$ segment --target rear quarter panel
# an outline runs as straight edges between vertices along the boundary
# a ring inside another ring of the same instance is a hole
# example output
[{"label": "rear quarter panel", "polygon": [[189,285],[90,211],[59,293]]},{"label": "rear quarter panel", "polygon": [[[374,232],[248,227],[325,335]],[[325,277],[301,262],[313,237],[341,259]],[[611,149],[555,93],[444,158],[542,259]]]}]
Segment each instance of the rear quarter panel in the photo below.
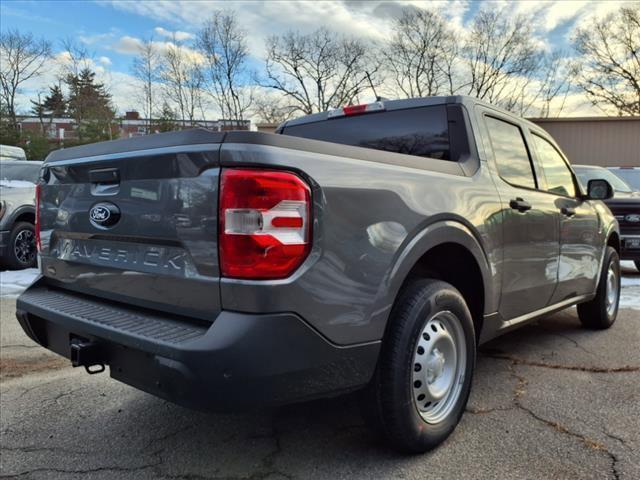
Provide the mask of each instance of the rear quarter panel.
[{"label": "rear quarter panel", "polygon": [[314,207],[313,248],[309,258],[291,278],[270,282],[221,279],[222,309],[253,312],[296,312],[334,343],[344,345],[378,340],[382,337],[393,302],[410,268],[433,244],[448,241],[464,244],[475,253],[485,277],[485,312],[495,311],[497,293],[492,286],[500,284],[498,264],[500,260],[501,226],[501,206],[492,181],[482,165],[473,177],[425,170],[419,166],[402,166],[273,146],[224,143],[220,153],[221,167],[245,166],[249,165],[289,169],[300,173],[312,186]]}]

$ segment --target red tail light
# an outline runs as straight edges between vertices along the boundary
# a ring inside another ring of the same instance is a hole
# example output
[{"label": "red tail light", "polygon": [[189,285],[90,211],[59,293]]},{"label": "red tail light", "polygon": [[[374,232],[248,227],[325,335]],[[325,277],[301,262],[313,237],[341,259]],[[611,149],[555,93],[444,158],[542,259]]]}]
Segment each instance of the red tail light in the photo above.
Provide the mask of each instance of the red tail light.
[{"label": "red tail light", "polygon": [[309,186],[298,176],[290,172],[249,169],[224,169],[221,178],[219,216],[220,225],[219,244],[221,275],[228,277],[250,279],[275,279],[288,277],[300,266],[310,251],[311,198]]},{"label": "red tail light", "polygon": [[37,183],[35,190],[35,238],[37,250],[39,252],[41,252],[41,244],[40,227],[41,223],[40,214],[41,192],[41,185]]}]

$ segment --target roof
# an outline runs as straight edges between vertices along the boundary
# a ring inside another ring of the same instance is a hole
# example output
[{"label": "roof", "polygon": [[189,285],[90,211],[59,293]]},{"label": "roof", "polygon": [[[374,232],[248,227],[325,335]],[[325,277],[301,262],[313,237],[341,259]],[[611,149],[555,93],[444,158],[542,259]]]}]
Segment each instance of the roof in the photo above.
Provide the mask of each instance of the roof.
[{"label": "roof", "polygon": [[536,123],[550,123],[573,122],[605,122],[634,121],[640,121],[640,116],[596,116],[592,117],[568,117],[546,118],[528,118],[529,121]]},{"label": "roof", "polygon": [[24,149],[16,146],[0,145],[0,157],[3,159],[22,160],[22,161],[26,160],[26,155]]},{"label": "roof", "polygon": [[[379,100],[384,106],[384,111],[389,111],[430,106],[450,104],[455,104],[474,105],[479,104],[495,110],[505,115],[517,118],[522,118],[501,108],[472,96],[464,95],[455,95],[453,96],[440,96],[422,97],[394,100]],[[316,122],[328,119],[328,111],[309,115],[284,122],[279,128],[280,129],[303,124]]]}]

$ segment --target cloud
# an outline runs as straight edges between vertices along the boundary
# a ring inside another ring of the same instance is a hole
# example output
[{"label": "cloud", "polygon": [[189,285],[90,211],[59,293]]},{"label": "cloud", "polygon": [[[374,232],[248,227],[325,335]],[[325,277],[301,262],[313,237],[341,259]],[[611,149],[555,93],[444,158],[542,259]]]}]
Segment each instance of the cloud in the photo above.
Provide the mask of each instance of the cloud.
[{"label": "cloud", "polygon": [[105,43],[111,41],[115,37],[116,33],[115,30],[107,33],[88,34],[82,34],[78,35],[79,41],[87,45],[94,45],[99,46]]},{"label": "cloud", "polygon": [[194,34],[182,31],[173,31],[167,30],[161,27],[157,27],[153,30],[158,35],[179,41],[192,40],[190,39],[196,38]]},{"label": "cloud", "polygon": [[[171,41],[152,41],[151,43],[153,47],[158,53],[163,54],[170,50],[179,49],[187,60],[200,64],[204,62],[204,58],[201,53],[187,46],[179,44],[175,44]],[[144,44],[143,40],[135,37],[128,36],[124,36],[108,47],[108,48],[124,55],[138,55],[140,52]]]},{"label": "cloud", "polygon": [[[320,2],[271,0],[262,2],[162,0],[152,1],[98,0],[99,4],[124,12],[129,17],[140,16],[132,24],[144,24],[143,28],[121,30],[115,27],[103,33],[76,31],[76,39],[96,51],[97,56],[92,68],[101,68],[99,74],[108,80],[120,111],[137,106],[137,99],[132,93],[135,83],[129,74],[122,72],[109,72],[112,63],[126,71],[133,55],[138,55],[144,39],[154,36],[153,46],[160,52],[165,52],[179,42],[187,44],[195,38],[194,34],[215,11],[232,10],[236,12],[240,27],[247,32],[251,67],[258,69],[263,63],[265,40],[269,35],[279,35],[291,30],[309,33],[323,25],[338,33],[381,42],[389,38],[393,20],[406,10],[417,9],[437,10],[447,18],[448,25],[461,35],[479,8],[507,8],[510,14],[523,14],[528,19],[541,46],[549,50],[554,44],[567,48],[576,26],[586,25],[593,17],[601,18],[626,2],[613,0],[597,2],[584,0],[530,1],[510,2],[503,0],[479,3],[470,0],[432,1],[409,0],[387,1],[327,0]],[[589,106],[584,96],[576,94],[568,103],[583,115]],[[195,61],[201,61],[199,54],[189,47],[180,47]],[[65,53],[61,52],[58,60],[64,60]],[[57,70],[52,66],[52,77]],[[45,87],[52,82],[44,82]]]},{"label": "cloud", "polygon": [[133,37],[125,35],[109,46],[109,48],[119,53],[127,55],[134,55],[138,53],[142,45],[142,41],[138,38]]}]

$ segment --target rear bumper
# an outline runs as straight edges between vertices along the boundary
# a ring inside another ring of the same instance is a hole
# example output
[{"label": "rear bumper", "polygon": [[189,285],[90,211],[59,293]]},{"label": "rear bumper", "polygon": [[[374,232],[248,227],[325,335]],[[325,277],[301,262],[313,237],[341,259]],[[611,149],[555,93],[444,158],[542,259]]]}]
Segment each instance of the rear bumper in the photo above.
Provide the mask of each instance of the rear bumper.
[{"label": "rear bumper", "polygon": [[38,281],[17,299],[17,317],[24,331],[39,344],[67,358],[71,356],[71,341],[78,339],[90,341],[100,346],[101,363],[109,366],[111,377],[152,394],[191,408],[222,411],[236,411],[288,403],[337,394],[356,389],[366,384],[373,375],[380,346],[379,342],[347,347],[334,346],[293,313],[256,315],[222,311],[213,324],[193,323],[182,319],[116,305],[98,299],[51,288]]},{"label": "rear bumper", "polygon": [[630,240],[636,240],[640,241],[640,235],[628,235],[622,234],[620,242],[621,252],[621,260],[627,260],[640,261],[640,248],[630,248]]}]

